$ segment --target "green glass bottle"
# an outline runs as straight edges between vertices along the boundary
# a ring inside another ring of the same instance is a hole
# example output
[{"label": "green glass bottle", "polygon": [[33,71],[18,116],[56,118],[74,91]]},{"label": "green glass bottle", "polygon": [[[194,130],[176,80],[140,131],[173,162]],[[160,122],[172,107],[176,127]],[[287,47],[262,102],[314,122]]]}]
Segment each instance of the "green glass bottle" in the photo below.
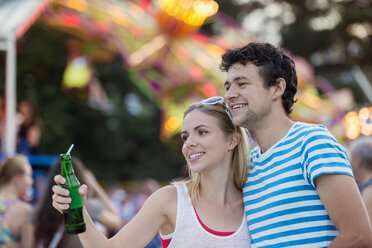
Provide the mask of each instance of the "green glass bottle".
[{"label": "green glass bottle", "polygon": [[82,210],[83,208],[82,199],[78,191],[80,187],[80,184],[75,174],[72,166],[70,153],[72,149],[73,143],[67,153],[60,155],[61,163],[61,175],[65,178],[66,182],[62,187],[69,190],[70,194],[69,196],[72,200],[70,204],[70,208],[63,211],[64,219],[65,226],[64,227],[66,233],[71,234],[77,234],[86,231],[86,226],[83,218],[83,214]]}]

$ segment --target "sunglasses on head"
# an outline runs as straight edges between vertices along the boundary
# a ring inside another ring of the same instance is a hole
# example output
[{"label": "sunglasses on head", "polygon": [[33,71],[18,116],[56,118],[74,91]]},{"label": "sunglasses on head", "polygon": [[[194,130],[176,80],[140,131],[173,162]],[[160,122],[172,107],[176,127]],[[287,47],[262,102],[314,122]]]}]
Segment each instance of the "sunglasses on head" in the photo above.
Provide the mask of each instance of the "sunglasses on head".
[{"label": "sunglasses on head", "polygon": [[[210,105],[221,104],[224,108],[231,121],[232,121],[232,116],[230,112],[226,103],[225,102],[223,97],[221,96],[215,96],[208,98],[201,101],[202,104],[205,105]],[[237,129],[235,125],[234,126],[235,131],[237,131]]]}]

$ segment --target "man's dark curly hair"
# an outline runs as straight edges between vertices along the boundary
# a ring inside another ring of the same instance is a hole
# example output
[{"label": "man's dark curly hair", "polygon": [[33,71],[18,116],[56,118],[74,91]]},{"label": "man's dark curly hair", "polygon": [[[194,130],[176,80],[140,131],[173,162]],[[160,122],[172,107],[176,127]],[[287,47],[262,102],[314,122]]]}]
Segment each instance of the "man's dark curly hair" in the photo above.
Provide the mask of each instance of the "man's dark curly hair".
[{"label": "man's dark curly hair", "polygon": [[273,86],[277,84],[277,78],[283,78],[286,82],[286,88],[284,93],[282,96],[283,107],[288,115],[292,112],[292,107],[295,101],[294,97],[297,91],[297,78],[294,61],[286,54],[284,50],[279,49],[268,43],[250,43],[242,48],[228,49],[222,56],[222,62],[220,66],[220,70],[227,72],[233,64],[238,63],[245,65],[250,62],[259,67],[259,72],[265,83],[265,87]]}]

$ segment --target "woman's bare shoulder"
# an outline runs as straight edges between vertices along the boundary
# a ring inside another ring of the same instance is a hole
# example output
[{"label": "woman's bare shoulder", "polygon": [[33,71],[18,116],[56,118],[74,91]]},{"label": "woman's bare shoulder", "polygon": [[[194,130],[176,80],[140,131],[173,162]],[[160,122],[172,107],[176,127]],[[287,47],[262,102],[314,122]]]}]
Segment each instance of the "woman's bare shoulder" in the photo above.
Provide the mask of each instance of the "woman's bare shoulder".
[{"label": "woman's bare shoulder", "polygon": [[28,203],[22,201],[18,201],[14,203],[11,208],[12,210],[13,211],[19,214],[27,214],[31,212],[32,210],[32,206]]},{"label": "woman's bare shoulder", "polygon": [[150,197],[150,198],[154,198],[151,200],[154,200],[160,203],[165,204],[163,203],[177,202],[177,191],[176,187],[172,185],[168,185],[161,188],[154,192]]}]

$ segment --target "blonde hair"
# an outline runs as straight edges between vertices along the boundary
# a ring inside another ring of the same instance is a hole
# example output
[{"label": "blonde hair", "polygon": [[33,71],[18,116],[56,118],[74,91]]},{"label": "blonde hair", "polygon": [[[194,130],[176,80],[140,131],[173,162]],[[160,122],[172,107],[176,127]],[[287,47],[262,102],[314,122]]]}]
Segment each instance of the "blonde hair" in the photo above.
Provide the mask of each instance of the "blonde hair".
[{"label": "blonde hair", "polygon": [[26,171],[26,166],[30,164],[29,163],[27,157],[23,155],[19,154],[8,158],[3,161],[0,165],[0,185],[4,185],[9,183],[15,176],[19,175],[23,175]]},{"label": "blonde hair", "polygon": [[[247,162],[249,150],[248,139],[244,129],[240,127],[237,127],[237,131],[240,136],[239,144],[234,148],[232,161],[233,167],[233,179],[236,187],[240,190],[242,190],[247,178],[248,172],[248,162]],[[214,117],[218,120],[218,124],[222,131],[227,135],[236,132],[233,124],[226,112],[225,107],[220,104],[210,105],[204,105],[199,102],[191,105],[188,108],[184,113],[184,119],[192,110],[198,110],[206,114],[210,115]],[[193,173],[188,167],[189,177],[181,182],[175,182],[178,184],[185,183],[188,188],[189,194],[193,204],[195,204],[199,198],[200,184],[201,180],[200,173]]]}]

